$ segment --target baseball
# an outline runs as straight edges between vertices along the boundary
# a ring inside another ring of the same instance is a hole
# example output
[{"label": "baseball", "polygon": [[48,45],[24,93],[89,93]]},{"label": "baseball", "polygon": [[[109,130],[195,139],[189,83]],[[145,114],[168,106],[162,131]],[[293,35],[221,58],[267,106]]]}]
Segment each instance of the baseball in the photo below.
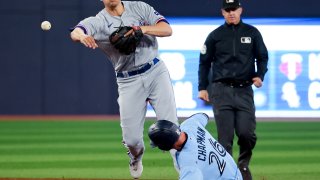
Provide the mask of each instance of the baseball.
[{"label": "baseball", "polygon": [[51,29],[51,23],[48,21],[43,21],[41,24],[41,26],[42,30],[47,31]]}]

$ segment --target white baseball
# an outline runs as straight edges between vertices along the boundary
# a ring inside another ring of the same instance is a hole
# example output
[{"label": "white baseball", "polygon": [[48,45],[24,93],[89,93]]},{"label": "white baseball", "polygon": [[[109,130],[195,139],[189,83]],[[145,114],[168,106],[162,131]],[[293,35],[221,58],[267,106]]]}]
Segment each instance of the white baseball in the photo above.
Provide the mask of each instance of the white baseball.
[{"label": "white baseball", "polygon": [[44,30],[47,31],[51,29],[51,23],[48,21],[44,21],[41,23],[41,27],[43,31]]}]

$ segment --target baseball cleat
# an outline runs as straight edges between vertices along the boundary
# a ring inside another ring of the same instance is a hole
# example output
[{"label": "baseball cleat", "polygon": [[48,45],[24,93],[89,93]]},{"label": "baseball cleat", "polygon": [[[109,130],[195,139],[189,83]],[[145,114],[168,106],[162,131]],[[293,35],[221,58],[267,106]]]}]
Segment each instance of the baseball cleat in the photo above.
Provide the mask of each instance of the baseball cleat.
[{"label": "baseball cleat", "polygon": [[142,175],[143,169],[142,161],[140,160],[141,161],[132,162],[134,163],[129,163],[129,168],[131,176],[135,179],[137,179]]}]

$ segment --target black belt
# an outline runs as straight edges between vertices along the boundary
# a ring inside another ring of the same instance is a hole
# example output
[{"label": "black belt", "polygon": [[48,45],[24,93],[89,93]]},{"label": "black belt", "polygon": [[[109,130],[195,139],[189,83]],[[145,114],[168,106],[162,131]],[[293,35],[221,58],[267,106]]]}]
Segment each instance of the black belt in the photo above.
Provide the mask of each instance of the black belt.
[{"label": "black belt", "polygon": [[216,81],[216,83],[218,83],[234,88],[234,87],[237,88],[242,88],[247,87],[252,85],[252,82],[250,81],[225,81],[221,80],[223,81]]},{"label": "black belt", "polygon": [[125,78],[123,77],[128,77],[144,73],[145,72],[151,68],[152,66],[153,65],[154,65],[159,62],[159,59],[155,58],[151,61],[152,62],[147,63],[138,69],[137,70],[129,71],[118,72],[116,73],[116,77]]}]

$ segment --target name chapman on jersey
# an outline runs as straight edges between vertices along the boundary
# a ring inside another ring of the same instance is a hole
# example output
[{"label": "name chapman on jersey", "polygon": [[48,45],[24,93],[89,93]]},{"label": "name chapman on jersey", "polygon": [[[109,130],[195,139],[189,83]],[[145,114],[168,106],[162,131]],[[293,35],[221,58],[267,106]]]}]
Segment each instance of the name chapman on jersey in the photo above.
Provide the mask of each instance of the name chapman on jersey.
[{"label": "name chapman on jersey", "polygon": [[198,159],[202,161],[206,161],[206,145],[205,141],[206,133],[202,128],[198,127],[197,130],[197,135],[198,151]]},{"label": "name chapman on jersey", "polygon": [[[212,146],[212,147],[214,151],[210,151],[208,154],[209,157],[208,158],[209,165],[210,165],[215,162],[218,168],[220,175],[222,175],[224,171],[226,166],[226,162],[223,158],[225,157],[227,153],[225,149],[216,141],[212,140],[214,139],[209,138],[208,140]],[[206,146],[205,139],[206,141],[206,131],[203,129],[199,127],[197,127],[197,134],[198,154],[198,160],[205,161],[206,161],[207,157]]]}]

